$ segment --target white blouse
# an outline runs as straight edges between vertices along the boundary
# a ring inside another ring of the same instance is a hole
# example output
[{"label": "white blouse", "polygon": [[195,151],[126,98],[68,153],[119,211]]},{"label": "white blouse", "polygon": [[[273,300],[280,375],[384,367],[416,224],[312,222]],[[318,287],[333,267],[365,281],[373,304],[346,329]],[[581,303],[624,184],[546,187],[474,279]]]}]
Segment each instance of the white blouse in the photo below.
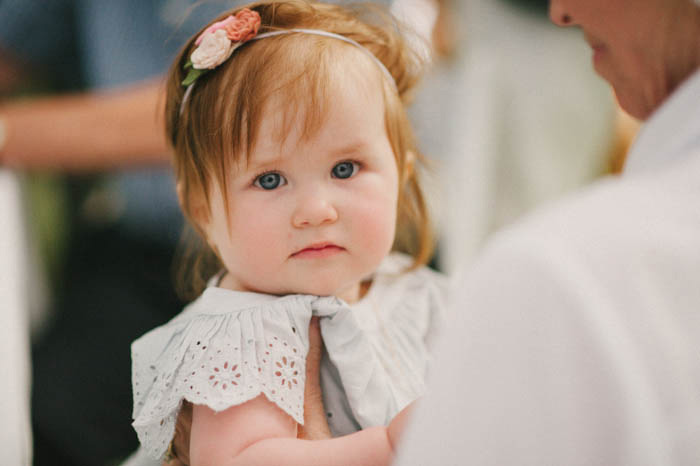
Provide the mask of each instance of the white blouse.
[{"label": "white blouse", "polygon": [[428,345],[442,316],[447,288],[444,277],[426,268],[403,273],[411,259],[401,254],[391,254],[374,274],[372,285],[364,298],[350,306],[338,298],[306,295],[277,296],[228,290],[212,286],[168,323],[147,333],[132,344],[132,377],[134,398],[133,425],[143,446],[152,457],[162,457],[172,438],[178,413],[183,400],[219,411],[245,402],[263,394],[299,423],[303,424],[305,360],[309,345],[308,328],[311,317],[318,316],[326,352],[322,361],[321,378],[330,429],[334,435],[346,434],[361,428],[386,424],[403,408],[422,394],[429,356]]},{"label": "white blouse", "polygon": [[635,141],[622,178],[610,178],[538,212],[495,237],[459,282],[451,305],[450,326],[441,339],[425,397],[404,437],[396,465],[568,465],[664,466],[700,465],[700,70],[696,71],[655,111]]}]

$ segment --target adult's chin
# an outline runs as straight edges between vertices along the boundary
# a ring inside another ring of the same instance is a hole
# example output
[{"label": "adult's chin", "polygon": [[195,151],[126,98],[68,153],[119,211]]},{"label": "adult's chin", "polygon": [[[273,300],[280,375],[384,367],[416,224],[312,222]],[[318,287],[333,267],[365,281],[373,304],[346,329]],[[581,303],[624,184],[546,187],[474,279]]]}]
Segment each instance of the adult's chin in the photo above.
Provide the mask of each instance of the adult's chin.
[{"label": "adult's chin", "polygon": [[631,89],[627,87],[617,87],[613,86],[617,100],[620,107],[627,113],[634,118],[643,121],[647,119],[662,102],[650,102],[643,93],[636,89]]}]

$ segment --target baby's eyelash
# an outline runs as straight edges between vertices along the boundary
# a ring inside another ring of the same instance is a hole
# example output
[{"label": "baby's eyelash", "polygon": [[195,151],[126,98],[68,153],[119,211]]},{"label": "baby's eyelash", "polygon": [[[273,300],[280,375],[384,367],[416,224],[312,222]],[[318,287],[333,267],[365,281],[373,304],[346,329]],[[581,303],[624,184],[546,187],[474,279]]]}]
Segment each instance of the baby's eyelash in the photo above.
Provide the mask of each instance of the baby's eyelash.
[{"label": "baby's eyelash", "polygon": [[269,169],[257,173],[252,176],[250,184],[254,185],[258,179],[268,174],[277,173],[279,173],[279,171],[274,169]]},{"label": "baby's eyelash", "polygon": [[287,185],[287,180],[279,171],[275,170],[268,170],[262,172],[254,177],[251,186],[257,188],[261,188],[265,190],[274,190],[281,186]]},{"label": "baby's eyelash", "polygon": [[364,164],[360,160],[354,159],[347,159],[339,162],[337,163],[349,162],[354,164],[357,165],[358,168],[363,168]]}]

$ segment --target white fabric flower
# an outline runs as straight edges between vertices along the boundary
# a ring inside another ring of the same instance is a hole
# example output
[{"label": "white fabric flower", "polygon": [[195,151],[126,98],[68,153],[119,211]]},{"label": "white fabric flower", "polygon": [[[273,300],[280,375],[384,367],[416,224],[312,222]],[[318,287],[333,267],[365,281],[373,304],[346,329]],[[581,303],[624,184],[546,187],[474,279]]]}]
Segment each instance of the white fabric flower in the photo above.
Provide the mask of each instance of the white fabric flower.
[{"label": "white fabric flower", "polygon": [[228,39],[226,31],[222,28],[212,33],[206,34],[199,46],[191,55],[191,61],[194,69],[214,69],[230,57],[237,45]]}]

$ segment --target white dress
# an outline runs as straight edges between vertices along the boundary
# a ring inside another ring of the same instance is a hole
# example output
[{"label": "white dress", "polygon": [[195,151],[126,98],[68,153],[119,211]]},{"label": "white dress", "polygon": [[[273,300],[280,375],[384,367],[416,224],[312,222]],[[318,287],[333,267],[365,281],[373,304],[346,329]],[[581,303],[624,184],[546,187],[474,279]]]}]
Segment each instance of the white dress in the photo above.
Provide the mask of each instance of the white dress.
[{"label": "white dress", "polygon": [[376,273],[367,295],[351,306],[337,298],[306,295],[275,296],[257,293],[232,291],[212,286],[168,323],[147,333],[132,344],[134,407],[133,424],[142,445],[151,457],[161,457],[172,438],[179,408],[184,400],[220,411],[245,402],[263,394],[299,423],[303,424],[305,360],[308,349],[308,327],[312,315],[320,316],[321,331],[327,353],[322,362],[321,379],[330,428],[336,436],[367,427],[386,424],[404,407],[422,394],[429,356],[428,347],[444,308],[446,285],[444,277],[426,268],[401,274],[410,261],[406,256],[394,254],[386,259]]}]

